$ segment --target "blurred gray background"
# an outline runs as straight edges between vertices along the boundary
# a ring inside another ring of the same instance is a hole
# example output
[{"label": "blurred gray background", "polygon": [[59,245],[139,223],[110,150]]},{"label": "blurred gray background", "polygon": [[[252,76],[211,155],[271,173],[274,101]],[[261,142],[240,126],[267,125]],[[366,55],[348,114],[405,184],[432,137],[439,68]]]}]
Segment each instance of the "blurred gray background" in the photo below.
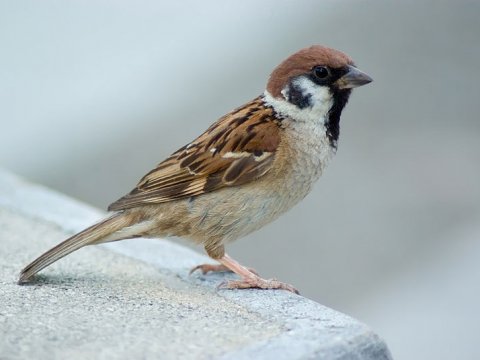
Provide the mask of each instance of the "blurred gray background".
[{"label": "blurred gray background", "polygon": [[0,1],[0,166],[102,208],[132,189],[141,176],[173,151],[194,138],[219,116],[261,93],[271,70],[287,55],[310,44],[323,43],[347,52],[376,82],[355,91],[342,119],[338,154],[309,197],[274,224],[230,246],[229,253],[268,277],[274,276],[295,285],[306,296],[365,321],[387,340],[395,359],[480,359],[480,316],[478,308],[480,301],[480,122],[479,118],[480,8],[479,1],[234,1],[99,1]]}]

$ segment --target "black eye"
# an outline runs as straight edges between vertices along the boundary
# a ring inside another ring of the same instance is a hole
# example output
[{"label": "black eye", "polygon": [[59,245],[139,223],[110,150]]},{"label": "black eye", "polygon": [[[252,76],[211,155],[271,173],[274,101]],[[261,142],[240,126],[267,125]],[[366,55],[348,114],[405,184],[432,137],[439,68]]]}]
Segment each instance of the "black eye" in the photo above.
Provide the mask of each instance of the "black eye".
[{"label": "black eye", "polygon": [[328,68],[324,66],[315,66],[312,70],[314,76],[318,79],[323,79],[327,78],[330,74],[330,72]]}]

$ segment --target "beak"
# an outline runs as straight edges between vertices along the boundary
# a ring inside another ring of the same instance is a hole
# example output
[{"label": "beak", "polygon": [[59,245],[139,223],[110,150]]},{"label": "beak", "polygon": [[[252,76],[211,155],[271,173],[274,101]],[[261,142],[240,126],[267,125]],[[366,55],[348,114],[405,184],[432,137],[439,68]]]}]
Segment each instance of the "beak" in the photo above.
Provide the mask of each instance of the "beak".
[{"label": "beak", "polygon": [[373,79],[365,73],[354,67],[349,65],[348,68],[348,72],[336,81],[335,83],[339,89],[348,89],[358,87],[369,83],[373,81]]}]

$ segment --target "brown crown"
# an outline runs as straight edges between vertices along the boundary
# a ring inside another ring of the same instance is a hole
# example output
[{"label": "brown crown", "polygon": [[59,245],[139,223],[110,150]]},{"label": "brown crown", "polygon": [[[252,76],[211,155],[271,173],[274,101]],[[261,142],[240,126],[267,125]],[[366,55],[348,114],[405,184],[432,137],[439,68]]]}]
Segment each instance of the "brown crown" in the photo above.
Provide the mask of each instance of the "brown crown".
[{"label": "brown crown", "polygon": [[292,77],[298,76],[309,72],[315,65],[322,65],[334,68],[339,68],[348,65],[353,65],[352,59],[345,54],[337,50],[319,45],[315,45],[305,48],[293,54],[276,67],[271,74],[267,85],[267,89],[270,94],[275,97],[280,96],[281,91]]}]

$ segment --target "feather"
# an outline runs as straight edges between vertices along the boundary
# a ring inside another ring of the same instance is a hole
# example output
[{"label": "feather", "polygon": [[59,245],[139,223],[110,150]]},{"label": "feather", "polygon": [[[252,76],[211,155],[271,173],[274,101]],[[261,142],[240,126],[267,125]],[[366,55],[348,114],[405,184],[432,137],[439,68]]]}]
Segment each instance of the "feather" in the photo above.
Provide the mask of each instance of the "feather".
[{"label": "feather", "polygon": [[195,140],[177,151],[142,178],[135,189],[109,206],[109,210],[114,211],[122,210],[148,204],[161,203],[198,195],[220,189],[227,186],[236,186],[257,179],[267,173],[275,158],[275,153],[280,143],[280,134],[281,128],[272,108],[265,105],[260,96],[242,107],[235,110],[221,118]]}]

